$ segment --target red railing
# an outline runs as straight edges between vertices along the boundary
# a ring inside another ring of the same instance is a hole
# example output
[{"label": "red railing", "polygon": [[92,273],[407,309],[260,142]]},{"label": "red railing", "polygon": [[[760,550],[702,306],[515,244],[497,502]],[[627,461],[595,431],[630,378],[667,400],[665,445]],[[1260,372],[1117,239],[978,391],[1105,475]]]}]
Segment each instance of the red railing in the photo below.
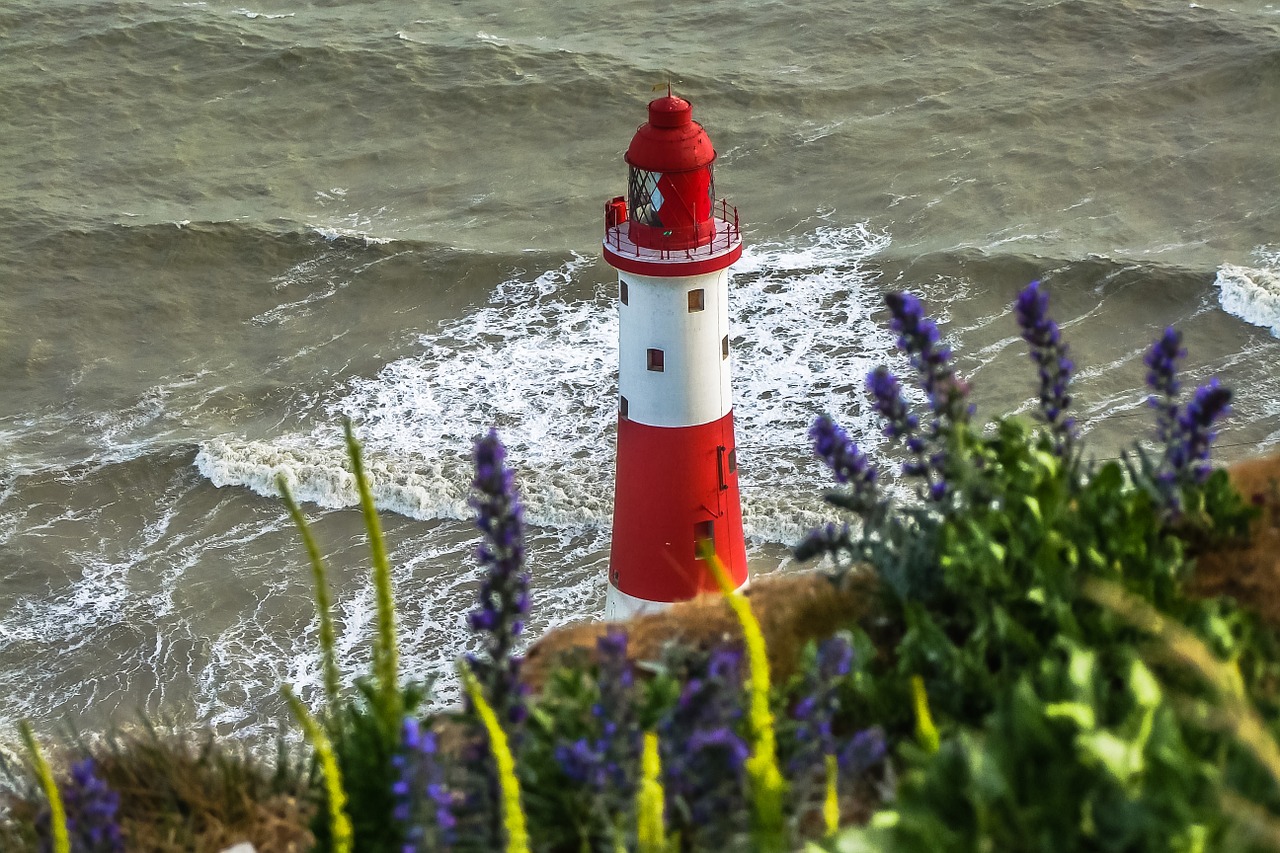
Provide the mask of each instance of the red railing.
[{"label": "red railing", "polygon": [[604,242],[619,254],[629,254],[639,258],[667,260],[675,258],[695,259],[725,252],[741,241],[739,215],[736,207],[728,204],[726,199],[717,199],[713,204],[713,222],[716,230],[707,244],[677,249],[664,249],[638,246],[629,239],[626,226],[629,220],[622,215],[626,204],[617,204],[623,200],[619,198],[608,202],[606,206]]}]

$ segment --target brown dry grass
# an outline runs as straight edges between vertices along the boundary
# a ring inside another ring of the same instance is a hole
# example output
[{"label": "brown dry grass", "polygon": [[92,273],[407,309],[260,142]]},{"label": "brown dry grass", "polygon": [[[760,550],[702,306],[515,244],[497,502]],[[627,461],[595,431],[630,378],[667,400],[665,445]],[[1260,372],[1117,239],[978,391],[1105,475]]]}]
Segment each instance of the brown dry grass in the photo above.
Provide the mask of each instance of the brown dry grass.
[{"label": "brown dry grass", "polygon": [[[99,776],[120,796],[119,820],[129,853],[216,853],[246,840],[260,853],[301,853],[312,848],[314,840],[308,828],[312,808],[304,799],[305,785],[301,770],[285,763],[271,770],[241,748],[217,741],[210,732],[200,741],[159,735],[152,729],[123,734],[115,732],[106,743],[92,750]],[[30,824],[41,798],[11,798],[6,804],[15,825]],[[8,850],[35,850],[32,839],[0,834]],[[60,765],[69,765],[87,752],[82,746],[57,756]]]},{"label": "brown dry grass", "polygon": [[[765,635],[771,672],[776,681],[783,681],[793,673],[806,642],[822,639],[870,615],[876,596],[874,575],[869,569],[850,571],[835,578],[817,571],[765,576],[753,581],[745,593]],[[541,688],[557,665],[571,662],[577,657],[593,655],[597,641],[613,626],[625,624],[628,637],[628,657],[633,661],[657,661],[665,644],[673,642],[704,650],[727,640],[741,640],[741,627],[722,595],[716,593],[679,603],[661,612],[643,615],[623,623],[591,622],[571,625],[548,633],[530,648],[521,675],[535,693]]]},{"label": "brown dry grass", "polygon": [[1280,628],[1280,454],[1236,463],[1227,468],[1233,486],[1247,500],[1262,510],[1251,526],[1249,539],[1245,543],[1199,554],[1190,589],[1195,595],[1208,596],[1228,595],[1271,625]]}]

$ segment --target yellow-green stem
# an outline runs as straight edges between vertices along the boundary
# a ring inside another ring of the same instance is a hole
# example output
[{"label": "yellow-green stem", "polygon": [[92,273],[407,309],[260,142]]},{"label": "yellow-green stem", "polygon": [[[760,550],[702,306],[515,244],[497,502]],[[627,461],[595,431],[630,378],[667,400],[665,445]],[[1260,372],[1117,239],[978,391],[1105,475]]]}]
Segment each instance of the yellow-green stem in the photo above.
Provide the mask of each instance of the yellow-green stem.
[{"label": "yellow-green stem", "polygon": [[399,685],[395,610],[390,567],[381,525],[364,468],[360,445],[356,439],[350,421],[345,421],[344,429],[347,448],[357,485],[371,552],[377,616],[377,638],[374,645],[374,670],[377,677],[383,723],[391,732],[397,731],[403,714],[403,699]]},{"label": "yellow-green stem", "polygon": [[910,680],[914,710],[916,718],[916,737],[919,744],[930,754],[937,752],[940,747],[940,735],[932,718],[928,702],[927,692],[922,677],[918,675],[913,675]]},{"label": "yellow-green stem", "polygon": [[836,755],[829,754],[825,756],[826,782],[826,794],[824,800],[822,812],[826,834],[831,835],[835,833],[839,825],[838,776],[838,763]]},{"label": "yellow-green stem", "polygon": [[664,804],[665,795],[661,781],[661,766],[658,735],[654,732],[646,731],[644,735],[641,763],[641,776],[637,794],[636,810],[637,814],[637,840],[639,853],[664,853],[667,846],[665,831]]},{"label": "yellow-green stem", "polygon": [[42,752],[28,720],[22,720],[19,726],[21,736],[29,753],[37,775],[50,807],[50,824],[53,853],[70,853],[70,843],[65,808],[61,795],[51,769]]},{"label": "yellow-green stem", "polygon": [[475,709],[488,736],[491,751],[496,765],[502,804],[502,818],[507,834],[507,853],[529,853],[529,839],[525,817],[522,805],[519,781],[516,775],[514,760],[507,737],[491,707],[483,695],[478,682],[468,666],[461,664],[459,670],[464,688]]},{"label": "yellow-green stem", "polygon": [[305,736],[315,750],[324,776],[332,847],[335,853],[351,853],[353,842],[353,829],[346,811],[347,798],[340,769],[331,743],[323,729],[287,685],[281,689],[292,712],[302,727]]},{"label": "yellow-green stem", "polygon": [[757,841],[773,845],[783,831],[783,797],[786,785],[777,765],[774,718],[769,705],[770,677],[766,645],[761,627],[745,597],[736,595],[723,564],[716,554],[709,540],[701,540],[698,545],[698,556],[704,560],[741,625],[747,654],[749,671],[749,698],[748,717],[752,746],[746,765],[751,784],[756,824],[762,836]]},{"label": "yellow-green stem", "polygon": [[321,651],[323,677],[330,718],[336,719],[340,690],[340,676],[336,661],[336,636],[332,616],[332,606],[323,558],[309,525],[293,497],[284,477],[280,476],[276,481],[287,509],[302,538],[309,557],[315,589],[314,596],[319,619],[319,643]]}]

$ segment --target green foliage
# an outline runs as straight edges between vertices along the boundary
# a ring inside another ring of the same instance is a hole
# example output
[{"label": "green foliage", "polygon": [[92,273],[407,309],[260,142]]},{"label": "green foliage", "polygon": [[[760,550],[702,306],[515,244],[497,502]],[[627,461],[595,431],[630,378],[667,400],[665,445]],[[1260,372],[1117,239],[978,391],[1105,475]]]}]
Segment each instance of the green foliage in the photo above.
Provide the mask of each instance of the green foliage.
[{"label": "green foliage", "polygon": [[[862,690],[867,709],[884,715],[883,721],[902,732],[911,721],[902,685],[913,675],[924,677],[932,705],[939,717],[974,724],[993,708],[995,700],[1062,637],[1098,646],[1133,643],[1136,634],[1080,595],[1080,581],[1088,575],[1110,579],[1188,622],[1209,625],[1220,605],[1188,598],[1182,588],[1191,566],[1187,541],[1222,542],[1236,536],[1250,513],[1218,473],[1201,489],[1187,491],[1199,512],[1183,515],[1176,530],[1152,491],[1133,481],[1117,461],[1086,471],[1078,459],[1054,456],[1051,436],[1035,433],[1019,420],[1006,418],[982,435],[965,423],[954,428],[948,453],[950,494],[943,502],[904,508],[869,518],[860,549],[882,576],[885,614],[895,643],[892,658],[864,679]],[[1219,636],[1224,652],[1240,638]]]},{"label": "green foliage", "polygon": [[1242,852],[1269,849],[1236,830],[1218,802],[1219,754],[1188,735],[1152,672],[1130,648],[1100,653],[1061,639],[1043,662],[1027,671],[999,699],[982,727],[960,729],[933,757],[906,745],[901,753],[907,765],[892,808],[876,815],[869,828],[847,831],[825,849],[836,851],[1024,851],[1038,853],[1078,851],[1196,851],[1228,849]]},{"label": "green foliage", "polygon": [[[1196,553],[1243,540],[1255,511],[1234,492],[1223,470],[1206,477],[1168,470],[1169,452],[1156,464],[1140,449],[1120,462],[1084,463],[1081,449],[1050,429],[1035,430],[1015,418],[1001,418],[982,431],[953,412],[942,412],[944,423],[929,434],[930,499],[904,507],[865,501],[865,487],[835,493],[829,500],[863,516],[860,539],[828,540],[872,564],[881,578],[882,604],[875,645],[882,652],[855,680],[859,708],[897,734],[903,771],[892,807],[878,813],[866,829],[847,832],[828,846],[832,850],[1182,851],[1263,849],[1231,816],[1248,814],[1248,824],[1276,829],[1280,797],[1257,744],[1275,746],[1274,723],[1258,716],[1250,738],[1241,738],[1230,720],[1244,719],[1236,703],[1247,700],[1275,717],[1280,668],[1275,635],[1227,600],[1199,600],[1186,592]],[[1228,700],[1162,659],[1143,660],[1144,626],[1085,594],[1104,582],[1228,661],[1240,694]],[[841,435],[823,424],[821,451],[852,471]],[[942,734],[916,731],[920,747],[909,739],[912,724],[929,717],[931,711]],[[1184,414],[1167,440],[1206,427]]]}]

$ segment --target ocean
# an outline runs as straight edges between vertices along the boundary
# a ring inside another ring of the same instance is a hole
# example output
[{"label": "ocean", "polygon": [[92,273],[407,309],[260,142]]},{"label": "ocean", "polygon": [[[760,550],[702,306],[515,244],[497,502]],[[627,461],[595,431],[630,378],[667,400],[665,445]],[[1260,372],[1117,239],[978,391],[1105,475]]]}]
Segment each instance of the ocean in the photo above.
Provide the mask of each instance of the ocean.
[{"label": "ocean", "polygon": [[1042,279],[1079,368],[1074,407],[1092,454],[1110,458],[1153,430],[1145,400],[1143,350],[1169,324],[1186,334],[1186,388],[1216,375],[1236,393],[1215,452],[1223,462],[1277,449],[1280,428],[1280,3],[1245,0],[730,1],[641,3],[343,0],[0,0],[0,741],[13,742],[19,718],[51,733],[69,721],[89,732],[145,715],[262,743],[283,718],[282,683],[314,702],[321,686],[310,569],[274,486],[281,474],[304,504],[330,568],[344,675],[365,672],[373,626],[368,551],[340,436],[348,418],[363,442],[391,552],[406,675],[438,678],[435,703],[456,700],[453,660],[472,647],[464,621],[481,581],[467,500],[472,440],[493,425],[507,444],[526,506],[534,606],[529,635],[602,612],[610,530],[616,387],[616,275],[600,258],[604,201],[625,191],[623,152],[656,93],[686,96],[717,147],[717,190],[739,208],[747,248],[732,277],[733,381],[748,554],[754,573],[795,570],[788,548],[831,513],[820,499],[830,480],[807,449],[807,426],[829,411],[883,464],[891,460],[862,387],[866,372],[882,362],[903,368],[884,320],[883,293],[906,288],[923,298],[971,383],[980,418],[1034,411],[1035,377],[1009,306],[1029,280]]}]

